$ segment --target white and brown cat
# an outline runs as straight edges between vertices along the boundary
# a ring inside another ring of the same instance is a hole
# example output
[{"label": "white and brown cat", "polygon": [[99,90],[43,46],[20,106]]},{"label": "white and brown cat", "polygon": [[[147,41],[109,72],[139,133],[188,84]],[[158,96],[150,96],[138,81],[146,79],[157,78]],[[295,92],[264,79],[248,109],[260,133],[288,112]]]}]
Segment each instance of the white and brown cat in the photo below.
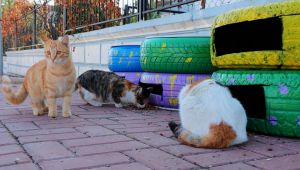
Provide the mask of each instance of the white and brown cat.
[{"label": "white and brown cat", "polygon": [[2,91],[5,97],[10,103],[15,104],[19,104],[23,102],[29,94],[31,99],[33,112],[34,115],[42,115],[47,111],[49,117],[57,117],[56,98],[62,97],[64,98],[63,109],[63,117],[71,117],[71,101],[72,93],[74,89],[76,78],[76,74],[74,65],[71,58],[68,44],[70,39],[66,36],[59,40],[52,40],[45,37],[43,38],[44,44],[45,59],[42,60],[32,66],[27,72],[24,78],[24,82],[16,93],[14,93],[11,87],[11,80],[7,75],[2,77],[3,82]]},{"label": "white and brown cat", "polygon": [[237,99],[233,98],[229,90],[225,87],[217,84],[214,80],[208,79],[206,80],[202,80],[186,86],[180,91],[179,98],[179,105],[180,103],[179,111],[181,124],[179,125],[173,121],[169,123],[169,127],[181,143],[196,147],[209,148],[225,148],[233,145],[242,143],[248,141],[246,129],[247,120],[245,111],[242,105]]}]

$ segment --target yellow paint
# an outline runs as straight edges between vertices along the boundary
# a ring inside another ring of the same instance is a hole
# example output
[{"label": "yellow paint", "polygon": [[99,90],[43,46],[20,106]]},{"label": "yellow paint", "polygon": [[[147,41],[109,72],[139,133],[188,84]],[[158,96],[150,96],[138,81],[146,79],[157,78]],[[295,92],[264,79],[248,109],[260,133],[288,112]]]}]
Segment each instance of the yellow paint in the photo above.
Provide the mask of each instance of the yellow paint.
[{"label": "yellow paint", "polygon": [[164,44],[163,42],[161,47],[162,49],[167,47],[167,45],[164,41]]},{"label": "yellow paint", "polygon": [[189,57],[185,59],[186,64],[187,63],[191,63],[192,62],[192,58],[190,57]]},{"label": "yellow paint", "polygon": [[189,83],[193,83],[192,82],[195,77],[196,76],[187,76],[187,78],[186,78],[188,83],[191,84]]},{"label": "yellow paint", "polygon": [[168,103],[169,101],[170,105],[176,106],[177,104],[178,106],[178,99],[176,98],[169,98]]},{"label": "yellow paint", "polygon": [[216,17],[213,24],[213,28],[235,23],[246,21],[250,21],[254,20],[261,19],[269,18],[278,16],[287,15],[299,14],[300,12],[300,2],[299,0],[295,0],[293,1],[284,2],[278,3],[274,3],[261,6],[253,7],[246,8],[232,11]]},{"label": "yellow paint", "polygon": [[142,75],[140,73],[136,73],[136,76],[139,77]]},{"label": "yellow paint", "polygon": [[118,54],[118,50],[115,50],[114,52],[114,56],[117,56]]},{"label": "yellow paint", "polygon": [[129,55],[130,58],[134,57],[133,56],[133,52],[131,51]]},{"label": "yellow paint", "polygon": [[155,81],[156,83],[160,83],[159,78],[159,74],[155,74]]},{"label": "yellow paint", "polygon": [[172,98],[173,96],[173,90],[176,78],[177,78],[177,75],[172,75],[174,76],[170,76],[170,94]]},{"label": "yellow paint", "polygon": [[215,19],[213,24],[211,33],[213,41],[215,28],[229,24],[273,17],[281,17],[283,25],[283,33],[282,37],[283,41],[283,50],[271,51],[261,51],[245,52],[222,55],[223,56],[216,56],[214,43],[215,42],[211,41],[211,56],[213,65],[222,68],[277,68],[280,66],[281,69],[300,69],[300,1],[295,0],[281,3],[275,3],[257,7],[253,7],[232,11],[219,16]]},{"label": "yellow paint", "polygon": [[147,62],[147,58],[145,57],[143,61],[144,66]]},{"label": "yellow paint", "polygon": [[121,64],[122,62],[122,58],[121,56],[118,63]]}]

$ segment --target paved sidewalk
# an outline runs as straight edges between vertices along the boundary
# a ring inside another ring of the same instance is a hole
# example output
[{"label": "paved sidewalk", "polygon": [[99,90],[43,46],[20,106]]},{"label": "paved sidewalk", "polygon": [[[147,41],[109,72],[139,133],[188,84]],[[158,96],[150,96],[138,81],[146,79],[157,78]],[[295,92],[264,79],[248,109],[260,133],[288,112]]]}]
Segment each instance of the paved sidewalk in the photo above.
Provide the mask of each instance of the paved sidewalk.
[{"label": "paved sidewalk", "polygon": [[[68,169],[85,169],[102,170],[106,169],[113,170],[140,170],[159,169],[163,170],[170,169],[209,169],[218,170],[225,169],[231,170],[238,169],[268,169],[273,170],[296,169],[300,169],[300,140],[265,136],[250,134],[250,141],[246,144],[228,149],[222,150],[202,149],[189,147],[184,145],[180,145],[172,135],[167,126],[167,122],[171,120],[179,121],[178,113],[174,112],[156,109],[138,110],[133,110],[132,108],[118,109],[111,106],[106,106],[99,108],[86,105],[80,98],[77,93],[75,93],[72,106],[73,114],[72,118],[62,118],[61,114],[61,107],[59,107],[59,117],[55,119],[50,118],[46,115],[42,116],[33,116],[30,105],[28,100],[21,105],[13,106],[6,103],[1,93],[0,97],[0,170],[24,170],[47,169],[51,170]],[[61,99],[59,102],[61,106]]]}]

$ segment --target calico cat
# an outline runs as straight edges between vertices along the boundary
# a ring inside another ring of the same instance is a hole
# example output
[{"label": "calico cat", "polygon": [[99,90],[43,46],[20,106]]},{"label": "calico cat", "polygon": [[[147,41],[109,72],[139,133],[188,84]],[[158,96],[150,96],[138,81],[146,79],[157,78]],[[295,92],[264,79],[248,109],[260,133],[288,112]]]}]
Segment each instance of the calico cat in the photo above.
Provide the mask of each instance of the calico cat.
[{"label": "calico cat", "polygon": [[206,80],[201,80],[186,86],[180,91],[179,98],[179,103],[180,105],[179,110],[181,125],[177,124],[173,121],[168,124],[177,139],[184,144],[190,145],[195,147],[210,148],[225,148],[233,145],[242,143],[248,141],[246,129],[247,120],[245,110],[238,100],[233,97],[228,89],[218,84],[214,80],[208,79]]},{"label": "calico cat", "polygon": [[33,112],[34,115],[41,115],[47,112],[49,117],[57,117],[56,104],[56,98],[60,97],[64,97],[63,110],[63,117],[71,117],[71,109],[70,109],[72,93],[75,87],[76,75],[75,68],[70,55],[69,48],[69,40],[67,35],[60,40],[53,40],[43,37],[44,45],[45,58],[32,66],[27,72],[24,78],[24,81],[17,93],[14,93],[11,87],[11,82],[9,76],[3,76],[3,85],[2,90],[5,97],[10,103],[15,104],[19,104],[23,102],[29,94],[31,99]]},{"label": "calico cat", "polygon": [[121,107],[125,104],[134,104],[139,108],[143,108],[147,105],[149,96],[152,89],[151,87],[147,88],[143,88],[137,85],[136,85],[112,72],[108,72],[97,70],[89,70],[80,75],[77,79],[76,86],[79,90],[79,92],[83,100],[90,104],[94,106],[101,106],[105,103],[111,103],[115,104],[115,107]]}]

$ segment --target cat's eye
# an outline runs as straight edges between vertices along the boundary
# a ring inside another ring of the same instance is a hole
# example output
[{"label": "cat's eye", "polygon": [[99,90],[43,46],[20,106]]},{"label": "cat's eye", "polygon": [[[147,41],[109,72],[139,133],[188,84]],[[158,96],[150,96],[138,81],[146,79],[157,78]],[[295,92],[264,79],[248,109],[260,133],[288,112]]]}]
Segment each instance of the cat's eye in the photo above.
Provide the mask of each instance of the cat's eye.
[{"label": "cat's eye", "polygon": [[60,51],[57,51],[56,54],[59,55],[63,52]]},{"label": "cat's eye", "polygon": [[50,51],[46,51],[46,55],[51,55]]}]

